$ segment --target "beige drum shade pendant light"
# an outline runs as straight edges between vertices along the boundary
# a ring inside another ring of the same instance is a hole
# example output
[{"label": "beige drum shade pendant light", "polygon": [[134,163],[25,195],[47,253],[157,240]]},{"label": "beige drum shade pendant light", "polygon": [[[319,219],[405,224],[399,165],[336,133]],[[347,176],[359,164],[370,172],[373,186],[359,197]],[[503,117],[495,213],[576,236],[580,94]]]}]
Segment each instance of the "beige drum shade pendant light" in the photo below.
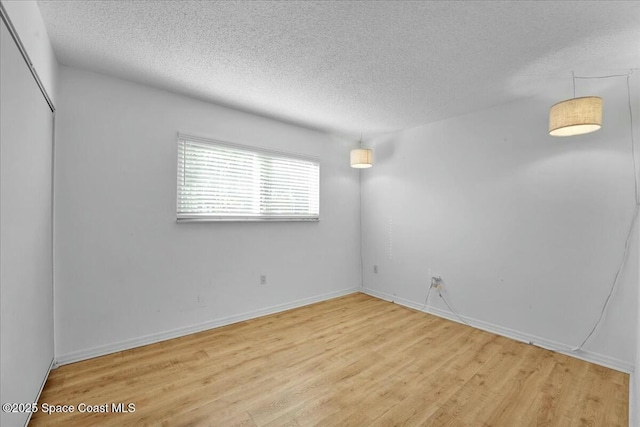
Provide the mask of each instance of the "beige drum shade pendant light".
[{"label": "beige drum shade pendant light", "polygon": [[368,168],[372,167],[373,163],[373,153],[371,149],[355,149],[350,151],[350,164],[352,168]]},{"label": "beige drum shade pendant light", "polygon": [[550,108],[549,115],[549,134],[553,136],[571,136],[584,134],[596,131],[600,129],[602,124],[602,98],[594,96],[576,98],[575,95],[575,74],[573,78],[574,98],[557,103]]},{"label": "beige drum shade pendant light", "polygon": [[602,122],[602,98],[593,96],[588,97],[574,98],[557,103],[550,108],[549,119],[549,134],[553,136],[571,136],[589,133],[600,129]]},{"label": "beige drum shade pendant light", "polygon": [[359,169],[372,167],[373,163],[373,151],[370,149],[366,149],[362,148],[362,135],[360,141],[360,148],[351,150],[350,155],[350,164],[352,168],[357,168]]}]

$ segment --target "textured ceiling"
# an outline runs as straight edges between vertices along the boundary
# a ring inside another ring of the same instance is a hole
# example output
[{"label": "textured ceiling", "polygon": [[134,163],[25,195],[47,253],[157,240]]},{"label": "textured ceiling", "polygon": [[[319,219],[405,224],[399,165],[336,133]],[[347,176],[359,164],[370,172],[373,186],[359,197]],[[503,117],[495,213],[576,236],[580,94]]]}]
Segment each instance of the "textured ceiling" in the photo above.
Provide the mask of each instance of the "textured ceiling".
[{"label": "textured ceiling", "polygon": [[63,64],[89,69],[193,96],[201,99],[332,132],[364,135],[412,127],[507,102],[536,93],[553,77],[563,76],[570,86],[571,70],[601,72],[640,67],[640,2],[560,2],[448,2],[352,1],[314,2],[38,1],[59,62]]}]

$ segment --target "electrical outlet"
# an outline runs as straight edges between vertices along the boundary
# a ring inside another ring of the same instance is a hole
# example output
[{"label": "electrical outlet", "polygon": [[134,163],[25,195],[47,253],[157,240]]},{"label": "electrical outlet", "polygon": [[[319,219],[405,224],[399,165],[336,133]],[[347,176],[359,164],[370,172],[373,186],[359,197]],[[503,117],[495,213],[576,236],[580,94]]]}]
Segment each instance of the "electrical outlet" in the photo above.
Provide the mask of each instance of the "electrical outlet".
[{"label": "electrical outlet", "polygon": [[375,265],[373,267],[373,273],[376,274],[378,273],[378,267],[379,266]]},{"label": "electrical outlet", "polygon": [[260,284],[262,285],[266,285],[267,283],[267,279],[266,275],[262,274],[264,275],[260,275]]},{"label": "electrical outlet", "polygon": [[440,276],[432,276],[431,279],[431,288],[441,289],[443,284]]}]

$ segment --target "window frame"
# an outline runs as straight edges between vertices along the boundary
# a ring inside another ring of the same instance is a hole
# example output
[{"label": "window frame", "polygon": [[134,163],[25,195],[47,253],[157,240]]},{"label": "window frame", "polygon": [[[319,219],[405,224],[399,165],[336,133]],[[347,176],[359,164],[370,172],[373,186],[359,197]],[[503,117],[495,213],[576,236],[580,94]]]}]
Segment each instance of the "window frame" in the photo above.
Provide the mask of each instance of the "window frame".
[{"label": "window frame", "polygon": [[[320,211],[321,163],[319,157],[277,150],[258,146],[248,145],[225,141],[212,138],[204,137],[178,131],[176,147],[176,222],[180,223],[195,222],[320,222]],[[198,144],[217,146],[249,152],[265,156],[282,159],[281,158],[299,160],[315,163],[318,169],[318,183],[317,194],[318,210],[317,214],[305,216],[299,215],[273,215],[273,216],[261,214],[257,215],[243,214],[224,215],[208,214],[180,214],[180,171],[178,163],[180,160],[180,144],[184,142],[192,142]]]}]

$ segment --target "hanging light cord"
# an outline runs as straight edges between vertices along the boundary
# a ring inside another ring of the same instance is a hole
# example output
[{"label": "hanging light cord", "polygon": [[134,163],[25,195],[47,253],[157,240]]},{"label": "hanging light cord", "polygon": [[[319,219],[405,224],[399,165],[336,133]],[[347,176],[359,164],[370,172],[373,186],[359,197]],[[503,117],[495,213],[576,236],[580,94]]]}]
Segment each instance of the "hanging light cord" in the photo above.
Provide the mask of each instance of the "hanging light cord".
[{"label": "hanging light cord", "polygon": [[622,259],[615,274],[610,290],[602,307],[599,317],[588,334],[580,345],[571,349],[572,352],[580,351],[594,333],[601,322],[619,280],[621,272],[623,271],[627,258],[632,235],[638,215],[640,212],[640,196],[638,192],[638,175],[636,163],[635,144],[633,129],[633,119],[631,95],[630,84],[630,77],[634,70],[630,70],[627,74],[590,77],[578,77],[574,75],[574,92],[575,90],[575,79],[602,79],[618,77],[626,77],[627,92],[628,98],[628,108],[631,139],[631,148],[633,169],[634,181],[634,187],[635,205],[633,215],[626,239]]},{"label": "hanging light cord", "polygon": [[604,303],[598,319],[589,333],[579,346],[571,349],[572,352],[580,351],[582,348],[591,337],[601,322],[614,290],[618,282],[618,280],[626,262],[631,239],[640,207],[640,205],[636,204],[633,216],[625,244],[622,260],[617,270],[609,293]]},{"label": "hanging light cord", "polygon": [[363,244],[362,221],[362,182],[361,184],[362,178],[362,174],[359,174],[359,213],[360,245],[360,274],[361,272],[360,279],[361,279],[360,288],[364,290],[364,263],[362,251]]},{"label": "hanging light cord", "polygon": [[[364,263],[362,250],[363,244],[362,221],[362,175],[363,174],[359,173],[359,218],[360,240],[360,273],[361,273],[360,277],[361,279],[360,288],[364,290]],[[359,147],[362,148],[362,133],[359,144]]]},{"label": "hanging light cord", "polygon": [[440,297],[444,302],[451,312],[464,324],[468,326],[471,326],[453,309],[447,300],[442,294],[440,290],[441,289],[438,289],[438,293]]},{"label": "hanging light cord", "polygon": [[624,74],[618,74],[599,76],[575,76],[574,74],[574,79],[581,79],[585,80],[594,79],[604,79],[616,77],[627,77],[633,74],[633,69],[630,69],[628,73]]},{"label": "hanging light cord", "polygon": [[630,70],[626,77],[627,90],[628,94],[628,106],[630,122],[631,146],[634,176],[635,194],[636,205],[640,205],[640,196],[638,192],[638,180],[636,162],[635,148],[633,119],[632,108],[631,96],[630,81],[630,77],[634,70]]},{"label": "hanging light cord", "polygon": [[624,74],[616,74],[601,76],[576,76],[572,71],[574,98],[576,93],[575,84],[575,80],[578,79],[586,80],[595,79],[604,79],[620,77],[625,77],[626,81],[628,100],[628,106],[630,130],[632,159],[634,176],[634,183],[635,199],[636,205],[640,204],[640,194],[638,190],[639,187],[636,160],[635,147],[632,107],[630,83],[630,78],[634,71],[634,69],[630,69],[628,73]]},{"label": "hanging light cord", "polygon": [[423,311],[425,311],[427,304],[431,291],[433,288],[433,286],[430,286],[427,293],[422,310]]},{"label": "hanging light cord", "polygon": [[454,310],[441,291],[441,284],[444,283],[441,278],[438,278],[438,285],[435,285],[433,280],[428,290],[423,306],[422,311],[425,311],[430,294],[432,289],[436,288],[439,296],[443,301],[448,308],[450,312],[454,314],[462,323],[468,326],[472,326],[460,316],[456,310]]}]

